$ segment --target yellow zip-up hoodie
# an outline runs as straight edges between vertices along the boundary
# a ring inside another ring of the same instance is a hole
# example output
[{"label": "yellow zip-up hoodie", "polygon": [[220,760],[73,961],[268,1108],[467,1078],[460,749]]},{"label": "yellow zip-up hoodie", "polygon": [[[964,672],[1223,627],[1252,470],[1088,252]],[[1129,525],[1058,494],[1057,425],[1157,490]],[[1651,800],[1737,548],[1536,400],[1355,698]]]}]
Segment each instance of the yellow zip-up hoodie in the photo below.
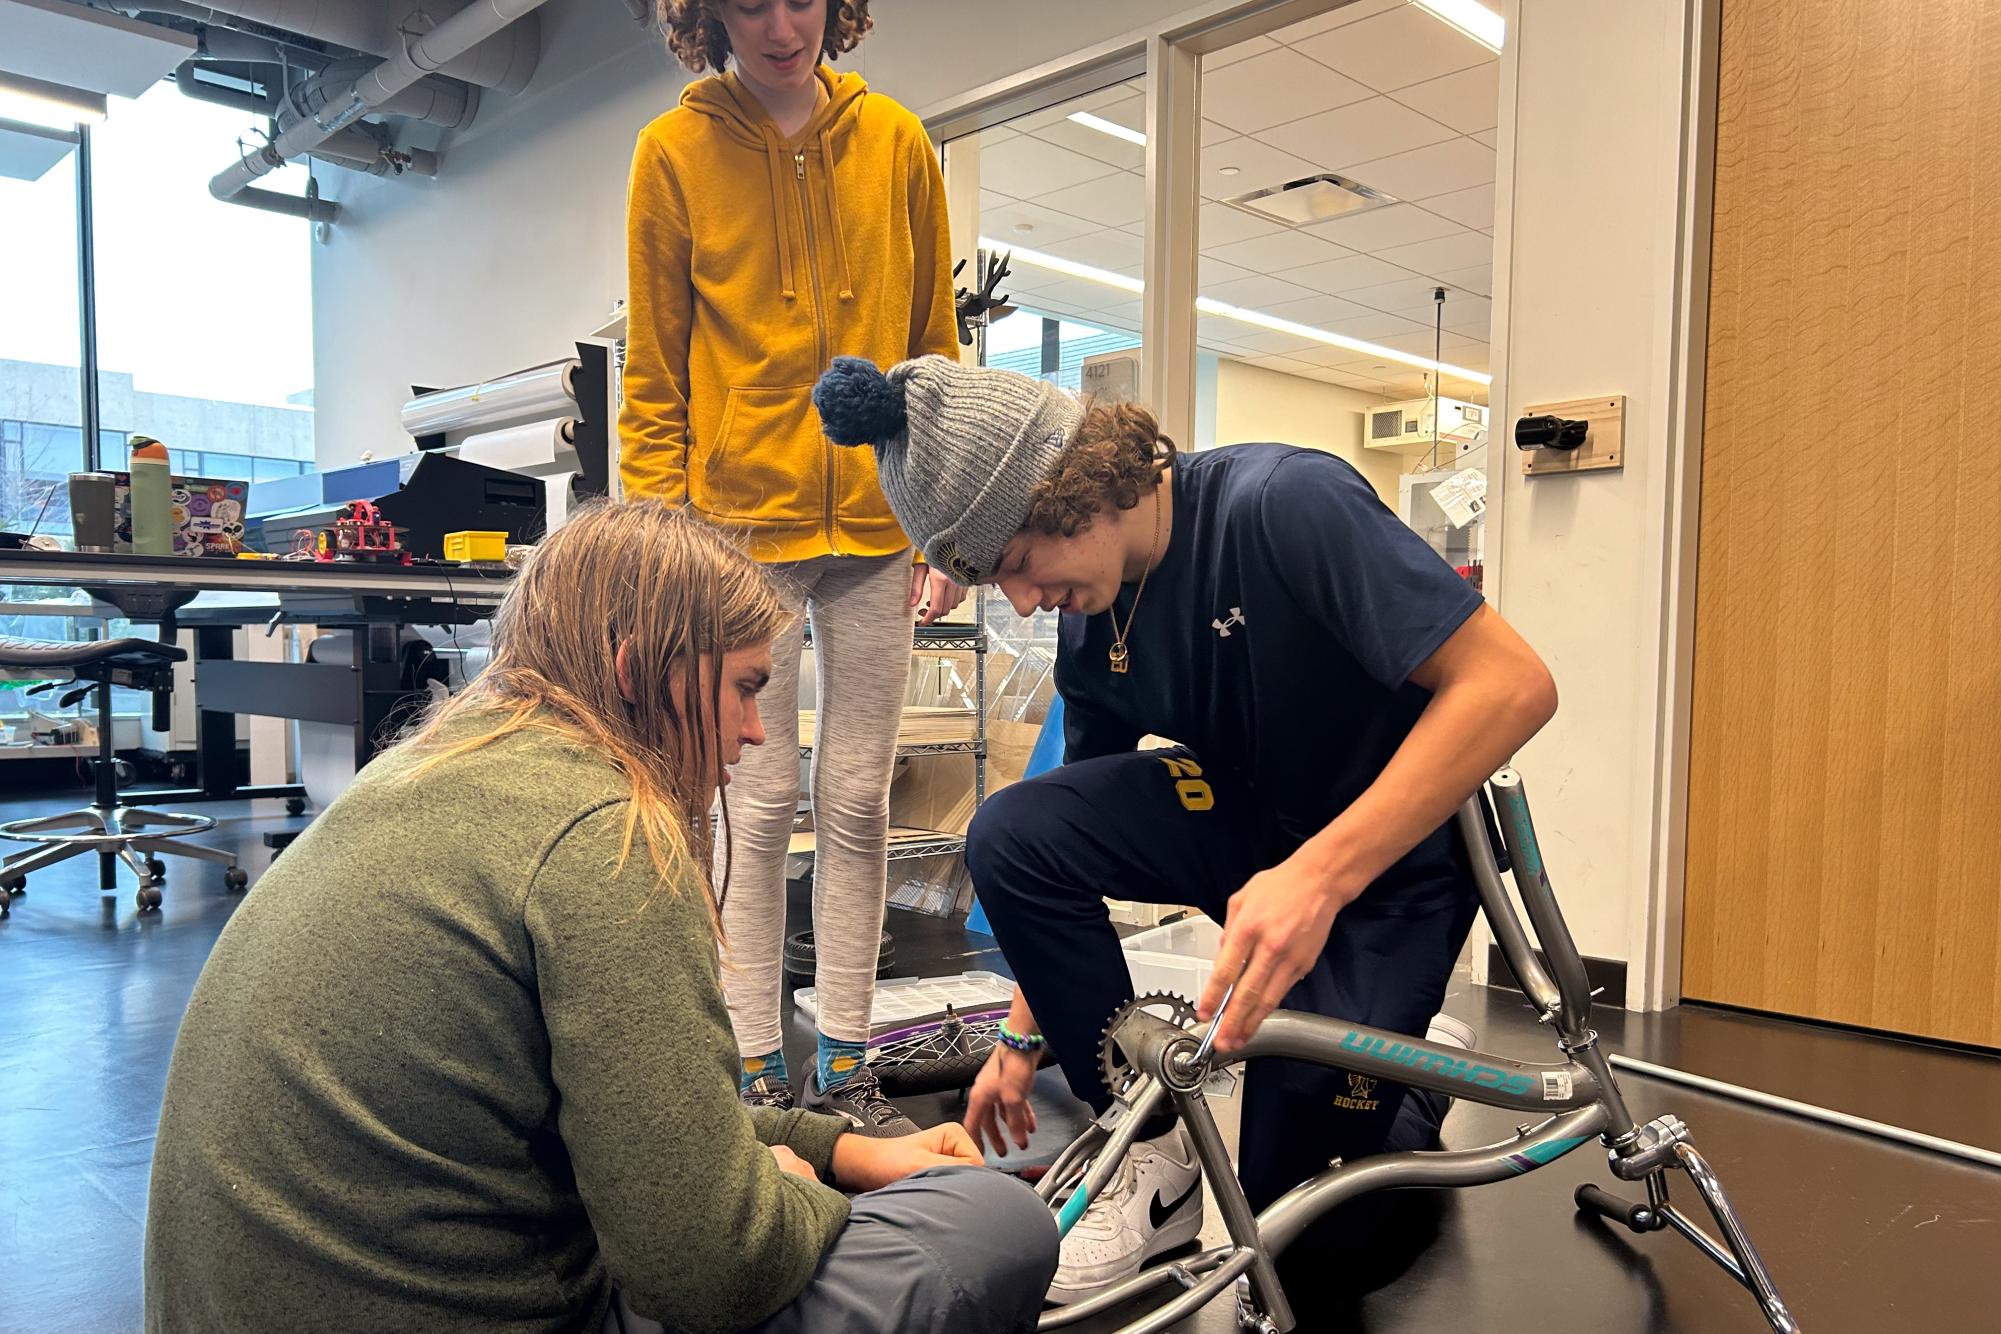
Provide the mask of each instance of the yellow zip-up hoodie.
[{"label": "yellow zip-up hoodie", "polygon": [[751,554],[768,563],[827,555],[891,555],[909,546],[877,484],[873,451],[837,448],[826,440],[809,395],[834,356],[855,355],[885,366],[927,353],[958,355],[944,189],[936,154],[919,120],[889,98],[869,92],[861,76],[819,69],[828,99],[799,134],[787,142],[753,94],[732,74],[698,80],[639,137],[629,186],[627,357],[621,418],[621,474],[627,498],[660,497],[746,536]]}]

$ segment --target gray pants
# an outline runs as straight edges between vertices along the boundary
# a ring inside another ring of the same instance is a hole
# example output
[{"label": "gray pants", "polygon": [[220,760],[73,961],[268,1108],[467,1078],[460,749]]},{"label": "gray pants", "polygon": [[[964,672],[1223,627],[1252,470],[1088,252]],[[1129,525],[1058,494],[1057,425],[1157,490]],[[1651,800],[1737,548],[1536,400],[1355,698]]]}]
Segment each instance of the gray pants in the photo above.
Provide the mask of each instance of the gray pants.
[{"label": "gray pants", "polygon": [[[1058,1238],[1051,1210],[1027,1187],[1002,1174],[977,1167],[933,1169],[855,1198],[848,1221],[825,1254],[814,1277],[794,1302],[754,1327],[750,1334],[1016,1334],[1033,1329],[1058,1261]],[[659,1334],[661,1326],[633,1315],[620,1300],[606,1317],[603,1334]]]},{"label": "gray pants", "polygon": [[[828,557],[767,567],[792,611],[811,616],[817,667],[817,722],[811,781],[816,839],[813,888],[819,1031],[842,1041],[866,1042],[885,904],[888,801],[900,717],[908,686],[913,620],[908,604],[912,562],[907,554],[890,557]],[[761,1056],[780,1049],[786,854],[798,801],[798,684],[804,623],[797,622],[773,644],[774,674],[758,700],[767,742],[744,752],[728,790],[733,852],[723,916],[726,948],[723,985],[741,1055]]]}]

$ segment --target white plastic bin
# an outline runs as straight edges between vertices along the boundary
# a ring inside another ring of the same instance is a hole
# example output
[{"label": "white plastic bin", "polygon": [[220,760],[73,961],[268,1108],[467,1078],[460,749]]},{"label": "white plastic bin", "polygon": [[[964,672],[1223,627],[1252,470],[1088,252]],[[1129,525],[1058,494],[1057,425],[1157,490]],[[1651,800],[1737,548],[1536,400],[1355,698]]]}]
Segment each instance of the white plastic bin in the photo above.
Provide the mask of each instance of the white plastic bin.
[{"label": "white plastic bin", "polygon": [[1220,946],[1221,926],[1205,916],[1197,914],[1176,922],[1150,928],[1125,938],[1122,943],[1136,993],[1162,991],[1180,994],[1192,1002],[1199,999]]}]

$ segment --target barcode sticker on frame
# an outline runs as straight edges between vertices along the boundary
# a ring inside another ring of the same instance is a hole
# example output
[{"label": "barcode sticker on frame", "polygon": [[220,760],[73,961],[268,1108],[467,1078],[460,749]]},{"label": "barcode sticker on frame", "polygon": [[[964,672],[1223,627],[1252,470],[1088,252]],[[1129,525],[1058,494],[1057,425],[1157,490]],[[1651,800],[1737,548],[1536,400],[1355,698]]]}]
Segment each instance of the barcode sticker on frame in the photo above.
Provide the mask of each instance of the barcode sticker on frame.
[{"label": "barcode sticker on frame", "polygon": [[1572,1077],[1566,1071],[1545,1071],[1542,1075],[1544,1101],[1563,1101],[1572,1098],[1574,1088]]}]

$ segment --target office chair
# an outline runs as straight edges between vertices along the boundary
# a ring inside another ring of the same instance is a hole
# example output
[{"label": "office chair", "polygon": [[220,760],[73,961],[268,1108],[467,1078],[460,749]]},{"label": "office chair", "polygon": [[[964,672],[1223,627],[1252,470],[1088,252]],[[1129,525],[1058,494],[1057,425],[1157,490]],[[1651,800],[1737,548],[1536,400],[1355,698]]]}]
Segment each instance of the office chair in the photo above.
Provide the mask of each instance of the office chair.
[{"label": "office chair", "polygon": [[171,688],[173,664],[185,660],[185,652],[175,645],[130,637],[82,642],[0,636],[0,669],[46,673],[68,672],[83,687],[64,697],[65,704],[95,693],[98,718],[95,798],[91,806],[61,814],[0,823],[0,837],[43,845],[8,857],[0,865],[0,919],[9,915],[12,899],[24,893],[28,874],[91,851],[98,853],[102,891],[116,892],[116,865],[122,860],[139,878],[138,902],[141,912],[157,908],[163,899],[158,884],[166,872],[162,853],[223,863],[227,887],[242,890],[249,881],[233,852],[175,841],[217,827],[213,818],[121,805],[117,799],[112,724],[112,686],[124,686],[157,694]]}]

